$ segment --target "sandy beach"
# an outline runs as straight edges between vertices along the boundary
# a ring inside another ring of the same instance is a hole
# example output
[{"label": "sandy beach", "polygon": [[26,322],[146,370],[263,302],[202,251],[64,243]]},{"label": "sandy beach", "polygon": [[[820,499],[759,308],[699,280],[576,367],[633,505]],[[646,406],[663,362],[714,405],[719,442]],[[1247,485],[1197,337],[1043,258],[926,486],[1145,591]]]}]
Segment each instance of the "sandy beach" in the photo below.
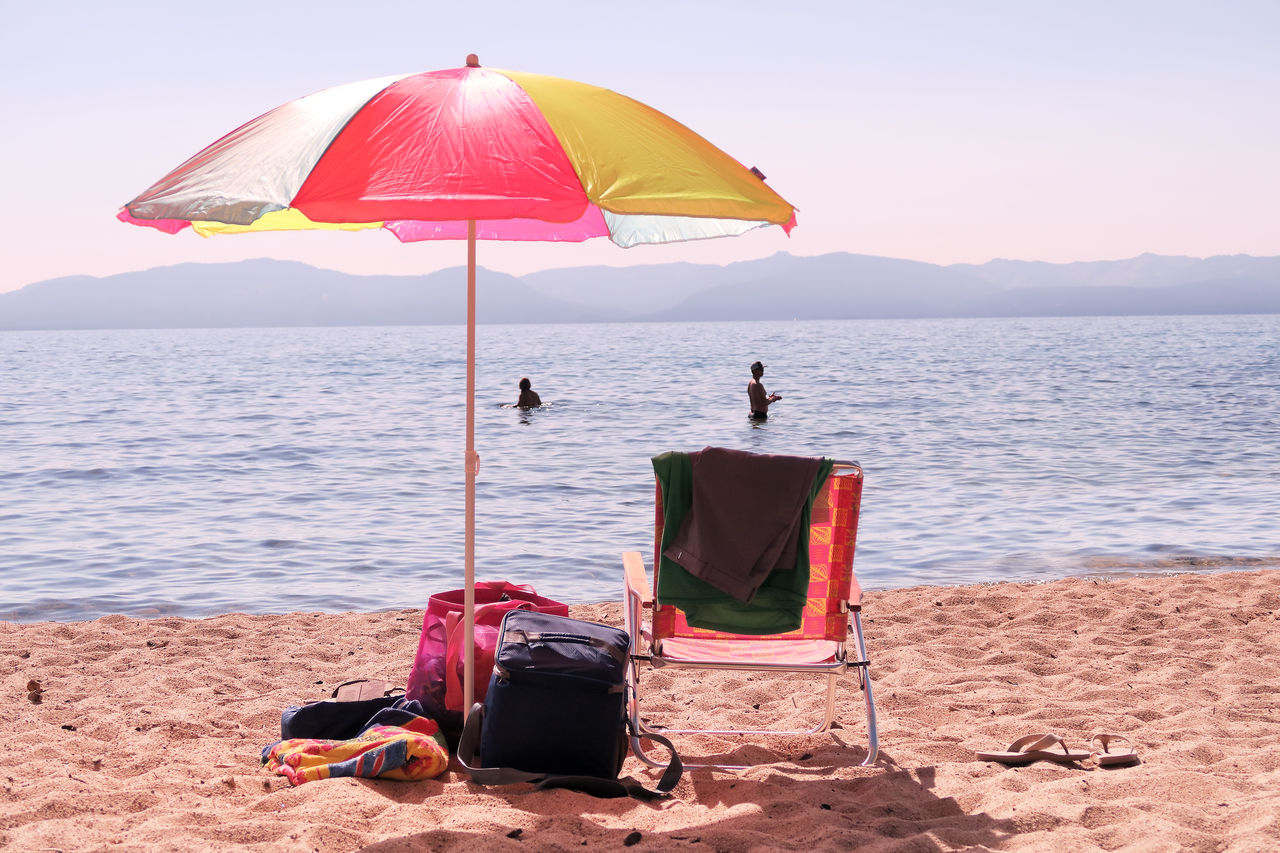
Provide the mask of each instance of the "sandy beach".
[{"label": "sandy beach", "polygon": [[[601,800],[574,792],[474,786],[454,765],[438,780],[411,783],[334,778],[295,787],[260,767],[260,749],[279,737],[279,712],[288,705],[327,697],[338,682],[376,676],[403,685],[416,645],[423,611],[137,619],[117,615],[80,623],[1,624],[0,847],[15,850],[248,850],[267,851],[554,850],[586,847],[715,850],[1268,850],[1280,848],[1280,574],[1256,571],[1101,580],[900,589],[867,593],[864,604],[872,676],[880,713],[881,755],[876,767],[862,767],[866,733],[855,679],[841,688],[838,730],[748,747],[707,738],[681,743],[685,756],[732,754],[772,762],[740,773],[691,769],[667,801]],[[660,700],[679,710],[691,702],[740,721],[769,711],[796,722],[818,693],[795,682],[720,673],[683,686],[659,681]],[[1124,767],[1038,762],[1018,769],[975,759],[975,751],[1003,748],[1022,734],[1053,732],[1082,749],[1094,732],[1121,733],[1133,741],[1142,763]],[[621,624],[620,604],[573,607],[576,617]],[[629,757],[624,773],[652,782],[639,762]],[[28,698],[29,681],[38,682],[40,703]]]}]

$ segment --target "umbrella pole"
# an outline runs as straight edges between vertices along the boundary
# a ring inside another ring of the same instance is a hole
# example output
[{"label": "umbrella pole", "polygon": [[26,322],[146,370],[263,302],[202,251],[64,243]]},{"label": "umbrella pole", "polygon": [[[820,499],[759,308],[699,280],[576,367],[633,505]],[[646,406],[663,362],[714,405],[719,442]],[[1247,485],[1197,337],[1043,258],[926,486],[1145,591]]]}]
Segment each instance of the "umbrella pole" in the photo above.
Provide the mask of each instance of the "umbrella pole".
[{"label": "umbrella pole", "polygon": [[476,299],[476,222],[470,219],[468,226],[467,263],[467,353],[466,376],[466,444],[465,467],[464,600],[464,640],[463,715],[469,715],[474,699],[474,619],[475,597],[474,559],[475,539],[475,483],[478,467],[478,458],[474,446]]}]

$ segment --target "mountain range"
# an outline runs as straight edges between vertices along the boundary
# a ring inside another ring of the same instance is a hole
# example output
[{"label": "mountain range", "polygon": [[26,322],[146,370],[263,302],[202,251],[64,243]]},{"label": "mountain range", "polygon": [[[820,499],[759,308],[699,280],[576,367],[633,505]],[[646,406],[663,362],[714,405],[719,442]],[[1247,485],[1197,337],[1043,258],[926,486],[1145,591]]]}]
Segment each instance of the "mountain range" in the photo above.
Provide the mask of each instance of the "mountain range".
[{"label": "mountain range", "polygon": [[[804,257],[783,254],[724,266],[683,263],[621,267],[597,266],[549,270],[517,277],[480,268],[477,273],[477,317],[481,323],[517,323],[1135,315],[1144,314],[1280,313],[1280,257],[1220,256],[1204,259],[1146,254],[1126,260],[1059,264],[1005,260],[945,266],[907,260],[843,253]],[[453,268],[419,276],[352,275],[289,261],[262,259],[220,264],[182,264],[103,277],[73,276],[38,282],[0,296],[0,330],[458,324],[465,321],[465,269]]]}]

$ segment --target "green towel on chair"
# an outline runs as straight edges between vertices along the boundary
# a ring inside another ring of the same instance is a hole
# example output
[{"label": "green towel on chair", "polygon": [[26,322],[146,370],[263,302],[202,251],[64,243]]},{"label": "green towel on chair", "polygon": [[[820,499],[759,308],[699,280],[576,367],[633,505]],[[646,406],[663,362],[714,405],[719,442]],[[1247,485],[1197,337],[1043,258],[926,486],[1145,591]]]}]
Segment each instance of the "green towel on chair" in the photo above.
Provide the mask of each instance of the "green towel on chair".
[{"label": "green towel on chair", "polygon": [[692,464],[688,453],[668,452],[652,458],[652,463],[662,491],[663,513],[663,534],[659,556],[661,560],[657,588],[657,600],[661,604],[678,606],[684,612],[691,627],[748,635],[764,635],[793,631],[801,626],[809,585],[809,558],[808,535],[812,504],[832,468],[831,459],[823,459],[802,512],[799,544],[795,569],[777,568],[770,573],[749,604],[740,601],[692,575],[672,559],[662,554],[676,537],[692,503]]}]

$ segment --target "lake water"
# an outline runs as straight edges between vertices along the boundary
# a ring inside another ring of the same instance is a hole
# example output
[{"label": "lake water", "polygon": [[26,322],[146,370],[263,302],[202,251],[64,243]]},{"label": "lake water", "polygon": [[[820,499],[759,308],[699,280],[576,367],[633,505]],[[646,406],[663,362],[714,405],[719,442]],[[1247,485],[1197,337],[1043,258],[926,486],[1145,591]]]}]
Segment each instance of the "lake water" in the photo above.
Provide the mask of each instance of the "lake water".
[{"label": "lake water", "polygon": [[[1171,317],[507,326],[482,326],[478,335],[477,577],[531,583],[542,593],[573,603],[620,599],[620,551],[651,551],[653,454],[716,445],[769,453],[820,454],[861,461],[867,479],[855,567],[865,588],[1059,578],[1068,575],[1280,566],[1280,316]],[[465,332],[459,327],[2,332],[0,358],[0,620],[83,620],[106,614],[203,616],[223,612],[344,611],[424,606],[430,593],[461,586]],[[764,384],[784,397],[764,425],[746,419],[747,366],[758,357],[768,365]],[[527,413],[509,407],[525,374],[550,407]]]}]

